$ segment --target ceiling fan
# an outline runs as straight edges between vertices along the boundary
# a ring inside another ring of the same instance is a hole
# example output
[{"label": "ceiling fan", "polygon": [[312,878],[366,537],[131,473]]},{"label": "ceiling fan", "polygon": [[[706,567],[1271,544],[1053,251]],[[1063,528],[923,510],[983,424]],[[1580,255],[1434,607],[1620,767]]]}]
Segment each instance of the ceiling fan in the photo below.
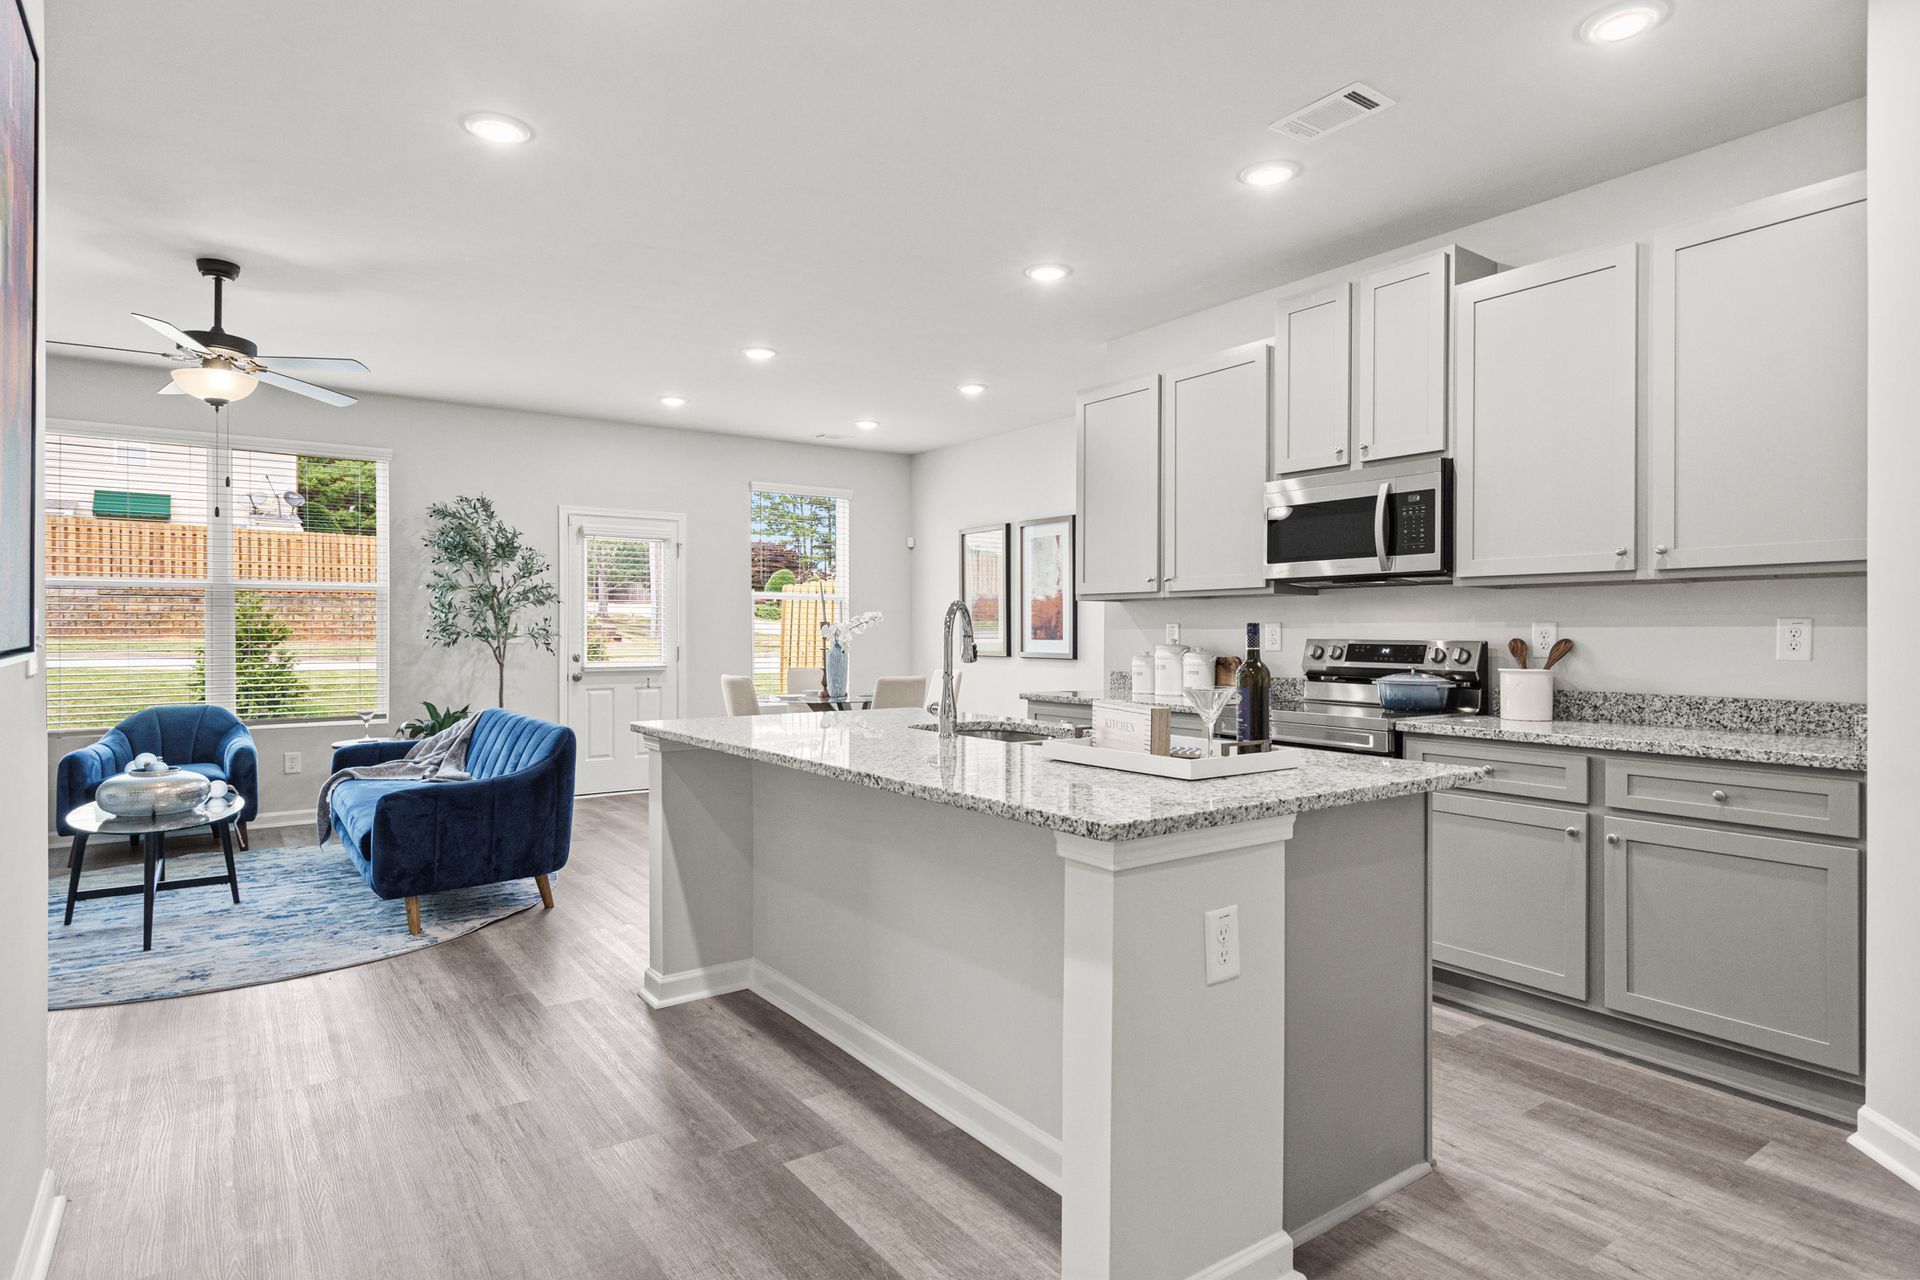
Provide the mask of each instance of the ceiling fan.
[{"label": "ceiling fan", "polygon": [[185,394],[195,396],[218,408],[250,395],[260,381],[340,408],[356,403],[356,398],[285,374],[284,369],[367,372],[367,366],[352,358],[260,356],[255,342],[223,330],[223,285],[238,279],[239,265],[222,259],[202,257],[195,261],[200,273],[214,281],[213,326],[204,330],[184,330],[163,320],[135,312],[133,316],[175,345],[171,352],[154,352],[84,343],[62,343],[58,345],[143,354],[180,362],[185,366],[172,371],[170,383],[159,394]]}]

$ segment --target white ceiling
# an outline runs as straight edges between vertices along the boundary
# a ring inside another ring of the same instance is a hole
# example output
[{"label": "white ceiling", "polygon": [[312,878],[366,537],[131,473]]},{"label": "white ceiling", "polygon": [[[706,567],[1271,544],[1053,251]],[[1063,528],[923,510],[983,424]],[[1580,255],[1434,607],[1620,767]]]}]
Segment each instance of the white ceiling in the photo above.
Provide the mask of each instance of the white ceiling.
[{"label": "white ceiling", "polygon": [[[1864,92],[1865,0],[1675,0],[1672,19],[1639,42],[1600,50],[1572,35],[1600,0],[1200,0],[843,0],[778,4],[731,0],[333,0],[213,9],[176,0],[92,0],[50,6],[44,304],[48,338],[149,346],[130,309],[202,328],[211,304],[191,259],[215,253],[243,264],[227,323],[270,353],[359,356],[373,369],[334,385],[466,402],[801,439],[881,420],[857,445],[914,451],[1062,416],[1101,342],[1164,320],[1823,109]],[[1395,109],[1312,145],[1283,140],[1267,123],[1357,78],[1398,100]],[[470,109],[503,110],[533,123],[533,144],[503,151],[469,139],[456,120]],[[1302,177],[1269,192],[1240,186],[1236,171],[1269,156],[1300,160]],[[1024,280],[1024,265],[1069,262],[1076,274],[1050,290]],[[737,354],[757,342],[782,353],[763,367]],[[976,402],[953,389],[968,379],[991,384]],[[677,412],[657,405],[665,392],[690,397]]]}]

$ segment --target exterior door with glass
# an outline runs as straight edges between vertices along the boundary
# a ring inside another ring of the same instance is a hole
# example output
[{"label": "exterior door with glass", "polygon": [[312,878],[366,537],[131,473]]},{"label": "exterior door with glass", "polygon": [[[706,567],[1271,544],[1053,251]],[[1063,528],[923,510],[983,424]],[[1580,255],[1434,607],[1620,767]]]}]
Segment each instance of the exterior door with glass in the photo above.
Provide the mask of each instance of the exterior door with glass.
[{"label": "exterior door with glass", "polygon": [[633,722],[679,715],[680,594],[683,517],[564,508],[560,514],[563,555],[563,703],[567,722],[577,735],[575,794],[583,795],[646,789],[649,785],[647,752],[630,727]]}]

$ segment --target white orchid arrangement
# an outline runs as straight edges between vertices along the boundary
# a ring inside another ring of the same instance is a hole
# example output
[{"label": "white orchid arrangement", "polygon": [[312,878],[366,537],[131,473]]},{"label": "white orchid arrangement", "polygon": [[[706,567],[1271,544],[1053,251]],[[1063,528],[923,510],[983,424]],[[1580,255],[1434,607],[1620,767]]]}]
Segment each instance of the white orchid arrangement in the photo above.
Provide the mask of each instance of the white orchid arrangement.
[{"label": "white orchid arrangement", "polygon": [[854,636],[883,621],[883,614],[878,611],[870,611],[861,613],[841,622],[821,622],[820,627],[820,636],[824,642],[838,641],[843,645]]}]

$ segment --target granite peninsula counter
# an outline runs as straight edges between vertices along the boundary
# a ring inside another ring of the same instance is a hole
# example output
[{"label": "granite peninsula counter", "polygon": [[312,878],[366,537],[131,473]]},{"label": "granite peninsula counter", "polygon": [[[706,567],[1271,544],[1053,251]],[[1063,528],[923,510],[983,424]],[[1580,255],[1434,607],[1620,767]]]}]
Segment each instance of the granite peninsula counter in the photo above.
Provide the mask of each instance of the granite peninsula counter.
[{"label": "granite peninsula counter", "polygon": [[[641,993],[654,1008],[749,989],[794,1017],[1062,1195],[1062,1275],[1068,1280],[1275,1280],[1292,1275],[1293,1246],[1424,1174],[1430,1167],[1426,795],[1480,780],[1483,769],[1308,751],[1302,769],[1191,784],[1044,759],[1033,745],[964,737],[944,742],[907,709],[635,723],[651,754],[649,958]],[[1209,982],[1226,908],[1237,972]]]}]

